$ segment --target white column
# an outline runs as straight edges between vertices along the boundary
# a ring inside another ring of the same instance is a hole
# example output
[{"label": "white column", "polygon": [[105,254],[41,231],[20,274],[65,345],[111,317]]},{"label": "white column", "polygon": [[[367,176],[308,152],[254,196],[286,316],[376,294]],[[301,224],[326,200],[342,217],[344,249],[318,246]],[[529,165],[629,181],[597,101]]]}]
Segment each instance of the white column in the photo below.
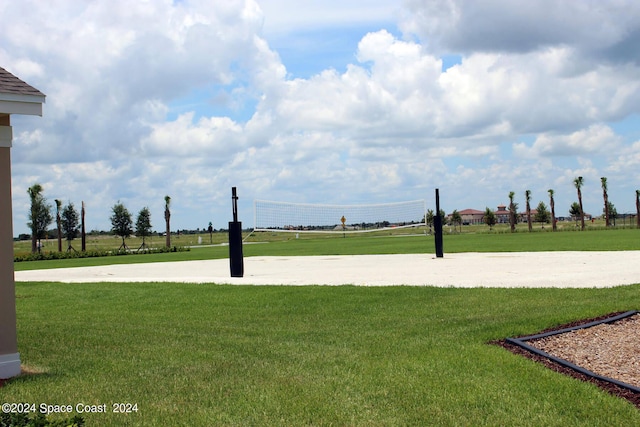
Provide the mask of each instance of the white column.
[{"label": "white column", "polygon": [[17,350],[17,338],[16,321],[15,288],[13,258],[12,196],[11,191],[11,162],[10,153],[12,133],[9,116],[0,116],[0,379],[5,379],[19,375],[21,371],[19,354]]}]

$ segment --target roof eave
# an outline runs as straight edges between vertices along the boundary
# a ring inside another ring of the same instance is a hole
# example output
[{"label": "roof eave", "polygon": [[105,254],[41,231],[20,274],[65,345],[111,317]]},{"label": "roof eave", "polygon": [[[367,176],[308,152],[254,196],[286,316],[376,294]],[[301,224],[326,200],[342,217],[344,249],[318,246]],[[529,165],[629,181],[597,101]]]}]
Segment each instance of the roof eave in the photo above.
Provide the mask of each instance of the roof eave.
[{"label": "roof eave", "polygon": [[33,115],[42,116],[43,112],[42,104],[45,102],[45,96],[17,94],[0,93],[0,113],[11,114]]}]

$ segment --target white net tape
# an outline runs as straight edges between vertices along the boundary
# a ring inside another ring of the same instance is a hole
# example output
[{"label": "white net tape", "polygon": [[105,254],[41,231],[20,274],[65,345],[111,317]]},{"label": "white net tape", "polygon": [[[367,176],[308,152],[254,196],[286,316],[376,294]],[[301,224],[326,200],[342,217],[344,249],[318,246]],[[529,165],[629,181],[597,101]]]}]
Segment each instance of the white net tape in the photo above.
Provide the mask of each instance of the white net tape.
[{"label": "white net tape", "polygon": [[420,200],[384,204],[354,205],[305,204],[259,200],[255,200],[254,204],[255,226],[256,231],[326,232],[359,232],[374,231],[388,228],[413,227],[425,224],[426,200]]}]

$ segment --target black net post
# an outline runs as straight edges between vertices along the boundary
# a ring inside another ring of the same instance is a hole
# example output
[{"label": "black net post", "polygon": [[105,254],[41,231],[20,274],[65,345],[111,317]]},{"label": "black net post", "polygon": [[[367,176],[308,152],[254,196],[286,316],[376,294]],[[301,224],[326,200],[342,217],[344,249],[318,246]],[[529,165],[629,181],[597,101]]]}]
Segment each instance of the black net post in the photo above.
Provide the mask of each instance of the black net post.
[{"label": "black net post", "polygon": [[440,215],[439,192],[439,189],[435,189],[436,211],[434,218],[435,240],[435,249],[437,258],[443,258],[443,229],[442,218]]},{"label": "black net post", "polygon": [[242,223],[238,221],[237,204],[238,198],[236,192],[236,187],[232,187],[233,218],[233,222],[229,222],[229,246],[230,268],[231,277],[243,277],[244,269],[243,261],[242,238]]}]

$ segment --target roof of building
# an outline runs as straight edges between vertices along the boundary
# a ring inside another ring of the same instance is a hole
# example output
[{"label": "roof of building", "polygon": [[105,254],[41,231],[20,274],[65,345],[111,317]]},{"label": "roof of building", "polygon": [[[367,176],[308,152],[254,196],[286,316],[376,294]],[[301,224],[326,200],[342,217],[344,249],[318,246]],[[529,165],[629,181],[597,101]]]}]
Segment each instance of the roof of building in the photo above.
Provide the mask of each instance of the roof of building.
[{"label": "roof of building", "polygon": [[484,211],[481,211],[473,209],[466,209],[459,211],[459,214],[462,215],[484,215]]},{"label": "roof of building", "polygon": [[42,92],[28,84],[4,69],[5,68],[0,67],[0,93],[20,95],[45,96]]}]

